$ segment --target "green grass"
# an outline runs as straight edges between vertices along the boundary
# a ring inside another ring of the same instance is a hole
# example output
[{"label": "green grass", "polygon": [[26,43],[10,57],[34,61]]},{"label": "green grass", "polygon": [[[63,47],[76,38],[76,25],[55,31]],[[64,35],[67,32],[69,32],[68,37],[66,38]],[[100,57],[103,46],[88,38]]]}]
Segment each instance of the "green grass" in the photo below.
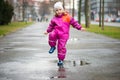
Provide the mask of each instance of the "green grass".
[{"label": "green grass", "polygon": [[[112,38],[119,39],[120,39],[120,27],[106,26],[104,26],[104,30],[100,29],[102,28],[97,25],[91,25],[90,28],[87,28],[87,31],[92,32],[99,34],[101,34]],[[84,24],[83,26],[85,26]]]},{"label": "green grass", "polygon": [[34,22],[27,22],[29,23],[21,22],[13,22],[8,25],[0,25],[0,36],[4,36],[12,32],[14,32],[20,29],[32,24]]}]

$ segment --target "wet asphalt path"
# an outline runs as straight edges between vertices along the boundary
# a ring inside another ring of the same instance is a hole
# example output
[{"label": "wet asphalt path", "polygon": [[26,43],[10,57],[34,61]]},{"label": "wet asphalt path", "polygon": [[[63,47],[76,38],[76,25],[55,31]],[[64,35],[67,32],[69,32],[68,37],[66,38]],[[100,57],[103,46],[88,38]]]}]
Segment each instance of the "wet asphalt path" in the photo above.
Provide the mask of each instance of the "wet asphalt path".
[{"label": "wet asphalt path", "polygon": [[49,47],[47,42],[47,38],[48,37],[43,34],[48,24],[49,23],[43,22],[41,23],[35,23],[35,24],[28,27],[20,30],[14,33],[8,35],[4,37],[0,38],[0,80],[120,80],[120,40],[118,40],[112,39],[104,36],[93,34],[95,33],[84,32],[78,31],[74,29],[71,29],[71,35],[67,45],[67,49],[68,49],[66,58],[64,64],[64,68],[59,68],[57,65],[57,55],[56,51],[52,54],[48,54]]}]

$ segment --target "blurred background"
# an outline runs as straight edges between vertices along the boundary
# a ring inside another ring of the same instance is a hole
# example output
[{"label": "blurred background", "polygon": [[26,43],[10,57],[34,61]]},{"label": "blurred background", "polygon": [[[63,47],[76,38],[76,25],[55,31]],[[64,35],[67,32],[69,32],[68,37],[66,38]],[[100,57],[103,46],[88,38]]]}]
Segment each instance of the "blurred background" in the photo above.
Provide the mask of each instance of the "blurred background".
[{"label": "blurred background", "polygon": [[[47,21],[51,15],[54,15],[53,10],[53,6],[55,2],[59,1],[63,2],[64,8],[69,11],[69,13],[77,19],[78,16],[79,8],[77,7],[81,6],[81,19],[84,20],[85,12],[84,14],[85,10],[85,2],[86,0],[5,0],[3,1],[8,1],[14,8],[14,15],[12,17],[12,21]],[[107,22],[120,22],[120,0],[104,0],[104,21]],[[94,21],[99,21],[99,17],[100,5],[100,0],[88,0],[90,5],[89,4],[90,12],[90,19]],[[79,2],[81,1],[81,5]]]}]

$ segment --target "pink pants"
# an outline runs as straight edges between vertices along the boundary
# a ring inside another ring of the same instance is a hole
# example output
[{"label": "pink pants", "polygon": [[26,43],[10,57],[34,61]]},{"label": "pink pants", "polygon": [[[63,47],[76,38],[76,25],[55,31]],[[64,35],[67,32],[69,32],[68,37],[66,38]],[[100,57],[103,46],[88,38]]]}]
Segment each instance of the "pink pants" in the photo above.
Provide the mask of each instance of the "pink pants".
[{"label": "pink pants", "polygon": [[49,35],[49,45],[52,47],[56,46],[56,42],[57,43],[57,47],[58,57],[59,60],[64,60],[66,55],[66,50],[67,52],[66,48],[66,44],[68,39],[68,34],[60,34],[56,31],[52,31]]}]

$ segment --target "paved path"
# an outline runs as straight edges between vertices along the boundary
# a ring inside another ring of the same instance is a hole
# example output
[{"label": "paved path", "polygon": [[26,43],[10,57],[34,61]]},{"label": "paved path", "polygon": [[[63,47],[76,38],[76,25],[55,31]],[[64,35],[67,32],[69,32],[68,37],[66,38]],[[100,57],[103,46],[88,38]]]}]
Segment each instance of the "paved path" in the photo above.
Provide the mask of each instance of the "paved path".
[{"label": "paved path", "polygon": [[110,38],[92,33],[86,32],[76,31],[78,30],[72,29],[70,30],[71,35],[67,45],[67,49],[68,49],[66,58],[64,68],[60,68],[56,65],[57,63],[57,55],[56,51],[53,55],[48,54],[49,47],[47,42],[47,38],[48,37],[43,34],[48,24],[48,23],[43,22],[41,23],[35,23],[35,24],[11,34],[6,36],[2,38],[0,38],[0,80],[62,80],[112,80],[120,80],[120,41]]}]

